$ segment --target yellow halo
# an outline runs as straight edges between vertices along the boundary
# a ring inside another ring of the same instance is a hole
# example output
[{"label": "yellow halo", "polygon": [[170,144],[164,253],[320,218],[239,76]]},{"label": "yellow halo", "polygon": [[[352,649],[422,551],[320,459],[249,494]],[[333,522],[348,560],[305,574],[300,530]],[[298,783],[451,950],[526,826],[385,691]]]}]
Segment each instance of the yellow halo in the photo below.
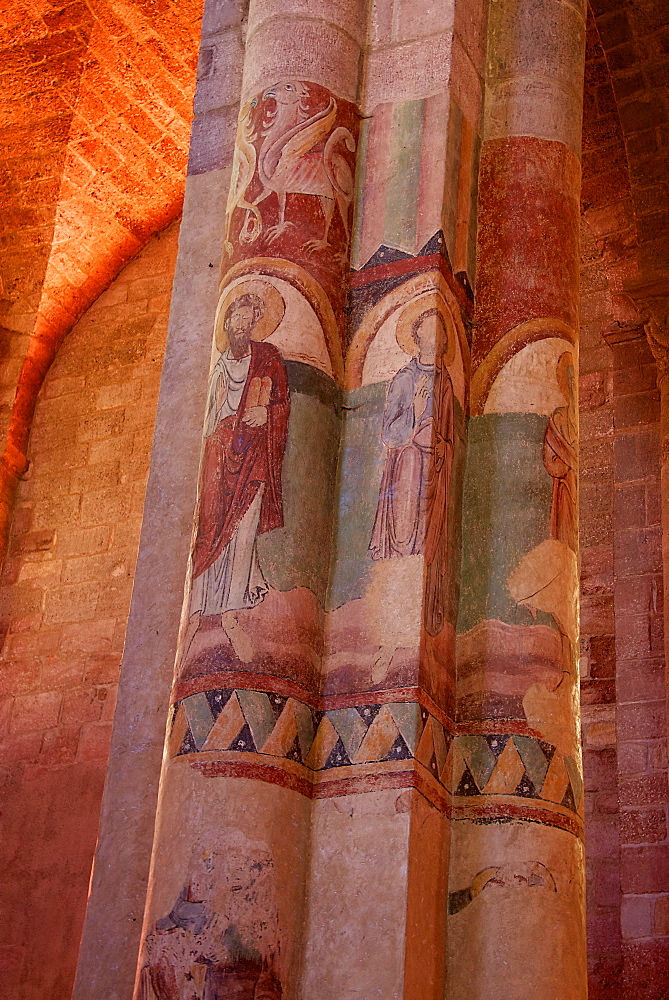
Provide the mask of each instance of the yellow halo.
[{"label": "yellow halo", "polygon": [[451,365],[455,356],[455,340],[452,321],[448,308],[441,295],[437,292],[428,292],[412,300],[404,307],[398,320],[396,330],[397,343],[405,353],[414,356],[418,353],[418,347],[412,335],[412,328],[415,321],[423,312],[436,308],[443,321],[446,337],[446,341],[442,354],[442,364]]},{"label": "yellow halo", "polygon": [[223,325],[224,318],[229,307],[236,299],[245,294],[254,294],[262,299],[265,309],[263,316],[259,319],[252,333],[252,339],[256,341],[263,340],[272,334],[278,327],[285,313],[285,302],[276,287],[269,282],[257,279],[252,279],[240,282],[222,292],[216,312],[215,327],[215,336],[217,349],[222,353],[226,350],[229,345],[228,338]]},{"label": "yellow halo", "polygon": [[569,369],[574,369],[574,355],[569,351],[565,351],[559,356],[556,368],[556,378],[558,386],[565,400],[569,401],[571,397],[570,386],[568,376]]}]

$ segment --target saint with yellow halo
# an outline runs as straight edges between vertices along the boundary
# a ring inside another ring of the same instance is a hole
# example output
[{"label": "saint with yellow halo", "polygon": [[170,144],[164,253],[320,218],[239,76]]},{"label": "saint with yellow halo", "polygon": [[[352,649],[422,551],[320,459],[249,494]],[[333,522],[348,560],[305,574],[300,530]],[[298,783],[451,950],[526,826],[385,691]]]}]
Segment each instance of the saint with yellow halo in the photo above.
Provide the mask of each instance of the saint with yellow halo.
[{"label": "saint with yellow halo", "polygon": [[394,375],[388,387],[383,419],[382,439],[387,451],[369,550],[374,561],[423,554],[426,562],[425,627],[430,634],[436,635],[444,625],[444,581],[446,576],[448,496],[454,444],[454,392],[447,366],[454,360],[455,336],[449,332],[442,301],[436,292],[413,300],[404,308],[397,324],[396,337],[399,345],[412,359]]}]

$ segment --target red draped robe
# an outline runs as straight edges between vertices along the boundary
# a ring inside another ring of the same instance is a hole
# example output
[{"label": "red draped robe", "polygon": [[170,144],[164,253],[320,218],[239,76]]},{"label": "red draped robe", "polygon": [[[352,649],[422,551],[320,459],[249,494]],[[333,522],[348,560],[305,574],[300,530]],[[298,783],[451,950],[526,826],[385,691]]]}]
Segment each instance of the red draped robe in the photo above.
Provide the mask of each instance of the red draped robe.
[{"label": "red draped robe", "polygon": [[[198,527],[193,554],[193,578],[197,578],[214,563],[229,542],[260,488],[264,484],[257,535],[283,526],[283,513],[281,473],[286,440],[290,402],[286,369],[279,352],[272,344],[251,341],[251,362],[237,413],[222,420],[206,439],[200,474]],[[251,428],[242,419],[247,409],[250,386],[255,378],[270,380],[271,385],[266,425]]]},{"label": "red draped robe", "polygon": [[565,544],[576,552],[578,539],[577,510],[577,473],[576,428],[568,406],[556,408],[550,418],[545,435],[543,457],[546,470],[553,479],[553,495],[551,508],[550,527],[551,537]]}]

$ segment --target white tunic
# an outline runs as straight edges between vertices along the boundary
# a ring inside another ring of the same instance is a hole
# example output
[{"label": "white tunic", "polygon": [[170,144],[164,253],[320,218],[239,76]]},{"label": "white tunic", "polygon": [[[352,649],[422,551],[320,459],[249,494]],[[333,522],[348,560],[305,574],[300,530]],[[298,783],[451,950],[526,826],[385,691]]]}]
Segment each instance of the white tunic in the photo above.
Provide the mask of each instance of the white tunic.
[{"label": "white tunic", "polygon": [[[241,520],[230,541],[212,565],[193,581],[190,606],[191,614],[198,611],[207,616],[253,607],[261,601],[269,589],[260,567],[257,555],[256,537],[264,489],[264,483],[258,490],[251,504]],[[240,404],[251,361],[250,354],[240,360],[233,358],[227,350],[216,362],[210,379],[209,398],[205,423],[205,435],[209,438],[221,421],[235,414]],[[221,403],[217,410],[217,388],[221,378],[223,391],[218,393]]]}]

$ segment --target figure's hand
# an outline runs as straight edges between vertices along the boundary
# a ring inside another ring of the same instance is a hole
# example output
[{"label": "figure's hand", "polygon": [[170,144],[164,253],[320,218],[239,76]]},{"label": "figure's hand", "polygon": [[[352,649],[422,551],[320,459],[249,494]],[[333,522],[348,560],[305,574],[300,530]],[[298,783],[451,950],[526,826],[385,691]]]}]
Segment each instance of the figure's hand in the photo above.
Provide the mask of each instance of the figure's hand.
[{"label": "figure's hand", "polygon": [[554,478],[559,479],[566,477],[569,471],[569,467],[559,455],[554,450],[549,443],[545,442],[543,452],[543,459],[545,468],[549,475]]},{"label": "figure's hand", "polygon": [[414,411],[416,419],[419,419],[425,411],[430,397],[430,389],[427,377],[425,377],[418,383],[414,398]]},{"label": "figure's hand", "polygon": [[217,378],[215,390],[215,401],[216,413],[218,413],[226,400],[228,387],[226,376],[222,372]]},{"label": "figure's hand", "polygon": [[257,405],[257,406],[249,407],[245,412],[242,418],[243,423],[250,427],[259,427],[263,426],[267,423],[268,415],[266,406]]}]

